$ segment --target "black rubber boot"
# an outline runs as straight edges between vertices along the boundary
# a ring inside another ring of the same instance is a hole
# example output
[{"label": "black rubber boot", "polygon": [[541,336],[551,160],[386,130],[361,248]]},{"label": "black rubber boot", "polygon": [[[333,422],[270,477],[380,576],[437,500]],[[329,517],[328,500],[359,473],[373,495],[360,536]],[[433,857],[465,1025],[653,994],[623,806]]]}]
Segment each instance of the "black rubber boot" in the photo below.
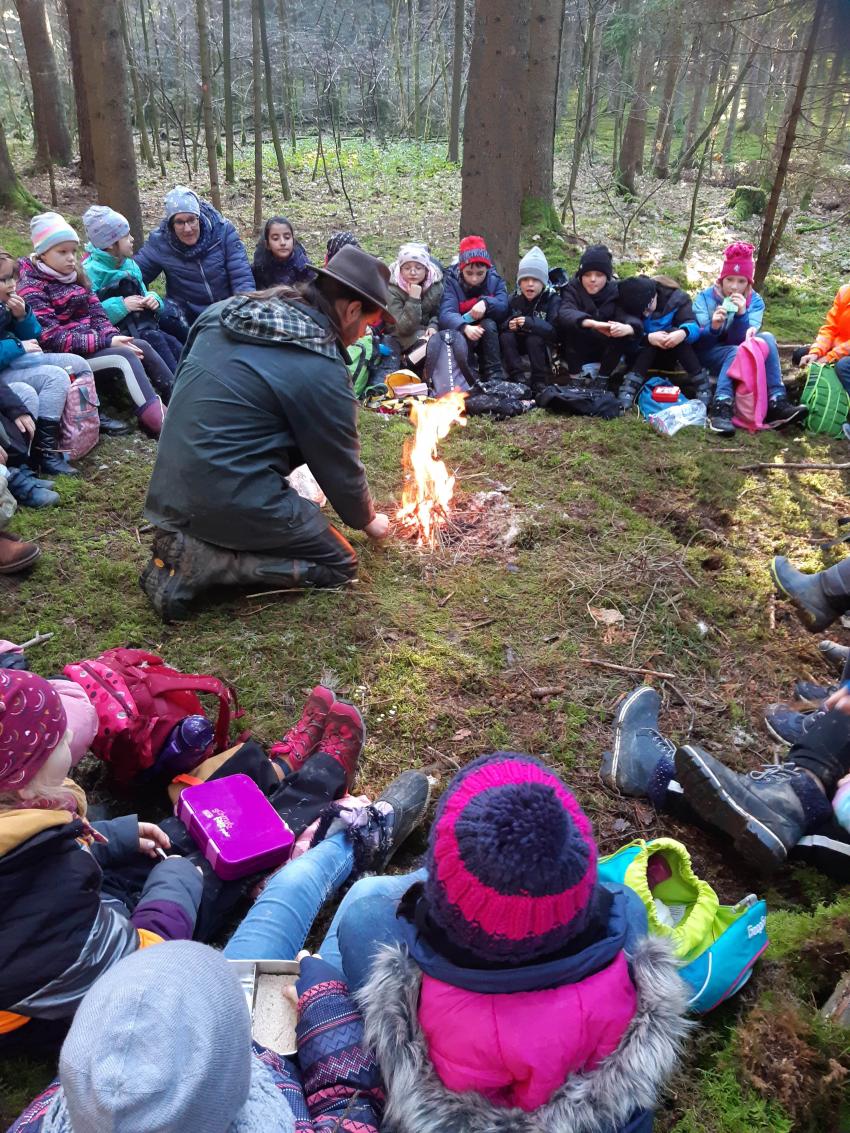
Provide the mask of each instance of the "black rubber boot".
[{"label": "black rubber boot", "polygon": [[634,372],[629,372],[624,377],[618,393],[618,400],[624,413],[633,406],[636,397],[645,380],[642,376]]},{"label": "black rubber boot", "polygon": [[109,417],[101,412],[99,415],[99,430],[102,435],[109,436],[119,436],[128,435],[131,431],[130,425],[118,419]]},{"label": "black rubber boot", "polygon": [[188,605],[195,596],[211,586],[230,581],[229,571],[235,558],[234,554],[181,533],[158,531],[154,538],[150,560],[140,576],[140,584],[156,612],[165,623],[188,619],[190,613]]},{"label": "black rubber boot", "polygon": [[711,402],[711,387],[710,374],[706,369],[702,369],[693,377],[694,391],[694,395],[695,399],[701,401],[708,408]]},{"label": "black rubber boot", "polygon": [[794,778],[806,774],[791,764],[778,765],[745,775],[732,771],[699,747],[687,745],[678,749],[675,756],[676,773],[687,800],[701,818],[731,837],[744,862],[751,863],[767,874],[783,864],[789,851],[806,832],[806,819],[802,802],[791,784]]},{"label": "black rubber boot", "polygon": [[56,420],[49,420],[40,417],[37,422],[32,445],[32,455],[37,471],[52,477],[63,475],[75,476],[79,474],[77,469],[72,466],[62,455],[58,450],[60,422]]},{"label": "black rubber boot", "polygon": [[806,574],[794,568],[784,556],[775,556],[771,563],[770,570],[772,579],[778,590],[794,604],[804,624],[814,633],[828,628],[846,609],[848,605],[838,606],[826,595],[821,576],[822,572],[811,574]]}]

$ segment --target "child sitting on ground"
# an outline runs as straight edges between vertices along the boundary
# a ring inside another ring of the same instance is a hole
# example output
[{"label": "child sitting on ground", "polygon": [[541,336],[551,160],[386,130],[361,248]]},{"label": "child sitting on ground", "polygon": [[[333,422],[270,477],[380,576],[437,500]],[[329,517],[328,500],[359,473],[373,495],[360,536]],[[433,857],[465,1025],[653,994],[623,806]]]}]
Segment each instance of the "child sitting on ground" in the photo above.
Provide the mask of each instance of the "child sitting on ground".
[{"label": "child sitting on ground", "polygon": [[185,858],[167,858],[149,872],[132,914],[122,898],[126,891],[126,871],[132,873],[142,854],[154,857],[170,848],[169,839],[159,827],[130,816],[89,825],[85,793],[66,776],[71,766],[71,734],[62,700],[50,683],[28,671],[0,669],[0,899],[7,925],[0,941],[0,1052],[37,1050],[41,1055],[50,1044],[60,1041],[83,996],[99,975],[130,953],[164,939],[184,939],[192,936],[202,889],[202,874]]},{"label": "child sitting on ground", "polygon": [[456,775],[441,798],[431,830],[425,868],[409,876],[373,877],[358,881],[341,903],[321,950],[324,960],[343,970],[363,1009],[367,1042],[377,1057],[387,1089],[386,1125],[416,1133],[435,1128],[461,1133],[487,1129],[526,1133],[541,1129],[649,1133],[656,1097],[675,1067],[680,1042],[687,1032],[685,991],[668,940],[647,938],[646,912],[637,895],[622,886],[599,883],[592,826],[567,787],[550,768],[528,755],[500,751],[475,760]]},{"label": "child sitting on ground", "polygon": [[21,261],[19,293],[29,303],[42,328],[40,343],[52,350],[73,352],[88,360],[92,371],[116,370],[121,373],[140,424],[154,436],[159,436],[164,418],[163,402],[154,387],[167,398],[173,383],[173,375],[157,352],[146,342],[121,334],[109,320],[77,258],[79,239],[75,231],[59,213],[49,212],[33,217],[30,224],[34,255]]},{"label": "child sitting on ground", "polygon": [[529,359],[532,392],[536,395],[553,382],[553,374],[549,351],[556,341],[555,323],[560,303],[559,295],[549,284],[549,272],[547,260],[541,249],[535,245],[520,261],[517,274],[517,288],[509,297],[509,316],[501,324],[500,343],[503,360],[510,380],[525,384],[526,378],[522,364],[523,355]]},{"label": "child sitting on ground", "polygon": [[484,380],[504,380],[499,343],[498,325],[507,318],[509,309],[507,289],[504,280],[495,270],[483,238],[468,235],[461,240],[457,265],[449,268],[445,275],[444,290],[438,318],[439,330],[452,332],[452,346],[461,370],[468,370],[467,359],[469,352],[477,356],[480,378]]},{"label": "child sitting on ground", "polygon": [[800,360],[800,365],[805,366],[817,362],[834,366],[838,377],[845,389],[850,393],[850,282],[840,288],[828,313],[824,324],[820,329],[814,342]]},{"label": "child sitting on ground", "polygon": [[302,244],[295,239],[294,229],[290,220],[281,216],[274,216],[265,222],[263,232],[256,244],[252,267],[257,291],[280,285],[292,285],[311,281],[316,277],[306,251]]},{"label": "child sitting on ground", "polygon": [[806,407],[792,405],[787,397],[782,377],[780,360],[774,336],[761,329],[765,311],[764,299],[752,287],[754,275],[753,245],[737,241],[725,249],[721,270],[716,283],[700,292],[692,305],[701,333],[696,345],[697,356],[710,373],[718,376],[710,420],[710,431],[724,435],[733,435],[736,429],[732,421],[734,405],[734,388],[728,373],[741,343],[755,334],[769,345],[764,365],[769,403],[764,422],[777,426],[786,425],[806,415]]},{"label": "child sitting on ground", "polygon": [[86,247],[85,269],[110,321],[132,337],[149,343],[174,374],[182,351],[182,343],[159,327],[159,315],[163,304],[159,296],[148,289],[143,280],[140,268],[133,259],[134,241],[127,218],[106,206],[96,205],[90,207],[82,216],[89,242]]},{"label": "child sitting on ground", "polygon": [[711,396],[709,375],[693,348],[701,333],[689,297],[674,280],[665,276],[649,277],[640,275],[619,281],[619,302],[626,314],[640,320],[643,328],[637,353],[630,372],[626,374],[620,387],[618,398],[624,412],[631,408],[640,389],[655,368],[667,371],[680,367],[684,369],[694,388],[694,396],[708,406]]},{"label": "child sitting on ground", "polygon": [[582,376],[604,384],[619,363],[626,340],[633,344],[643,331],[641,321],[623,311],[619,302],[619,288],[615,280],[612,254],[606,245],[591,245],[582,254],[576,273],[563,287],[557,319],[562,357],[571,375]]},{"label": "child sitting on ground", "polygon": [[408,242],[400,247],[398,257],[391,267],[387,310],[395,321],[388,345],[396,348],[397,360],[400,366],[421,373],[424,369],[425,343],[438,330],[438,318],[444,289],[442,270],[431,258],[427,245],[416,242]]}]

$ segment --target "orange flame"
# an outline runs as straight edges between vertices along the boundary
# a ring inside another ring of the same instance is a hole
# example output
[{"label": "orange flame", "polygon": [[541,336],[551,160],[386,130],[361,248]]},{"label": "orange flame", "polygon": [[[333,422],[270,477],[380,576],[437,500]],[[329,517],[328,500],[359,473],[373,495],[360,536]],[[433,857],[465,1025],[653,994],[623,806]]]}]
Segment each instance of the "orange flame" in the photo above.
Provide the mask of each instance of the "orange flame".
[{"label": "orange flame", "polygon": [[416,532],[418,545],[434,545],[437,531],[447,521],[455,485],[455,476],[449,474],[444,461],[437,459],[437,445],[448,433],[453,424],[465,425],[464,409],[465,393],[453,391],[436,400],[412,403],[411,419],[415,426],[415,436],[405,442],[403,460],[406,476],[402,496],[402,505],[396,516],[402,524]]}]

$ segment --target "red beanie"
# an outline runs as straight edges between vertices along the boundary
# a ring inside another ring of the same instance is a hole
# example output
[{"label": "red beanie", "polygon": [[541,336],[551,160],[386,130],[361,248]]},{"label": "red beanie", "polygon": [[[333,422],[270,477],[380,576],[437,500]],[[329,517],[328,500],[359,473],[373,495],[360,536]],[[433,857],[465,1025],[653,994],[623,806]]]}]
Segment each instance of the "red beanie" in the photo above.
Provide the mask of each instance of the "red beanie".
[{"label": "red beanie", "polygon": [[482,263],[492,268],[492,261],[489,255],[484,239],[479,236],[472,235],[463,238],[460,243],[458,261],[460,268],[470,263]]},{"label": "red beanie", "polygon": [[723,263],[718,282],[731,275],[744,276],[752,286],[754,275],[753,245],[745,242],[736,242],[731,244],[725,249]]}]

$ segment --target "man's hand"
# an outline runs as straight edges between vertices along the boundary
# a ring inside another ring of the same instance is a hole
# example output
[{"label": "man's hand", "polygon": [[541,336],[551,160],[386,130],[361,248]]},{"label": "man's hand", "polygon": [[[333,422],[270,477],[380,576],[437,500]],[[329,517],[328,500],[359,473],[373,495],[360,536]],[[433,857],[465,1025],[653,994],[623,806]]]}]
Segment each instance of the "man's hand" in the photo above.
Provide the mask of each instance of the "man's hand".
[{"label": "man's hand", "polygon": [[17,321],[23,319],[26,313],[26,302],[16,293],[12,293],[8,298],[6,304],[10,312]]},{"label": "man's hand", "polygon": [[373,519],[364,529],[368,537],[375,540],[379,540],[384,538],[388,535],[389,529],[389,517],[384,513],[377,513]]},{"label": "man's hand", "polygon": [[15,419],[15,423],[19,430],[31,439],[34,437],[35,429],[35,420],[28,414],[23,414]]},{"label": "man's hand", "polygon": [[484,335],[484,328],[480,326],[468,324],[463,328],[463,332],[470,341],[475,342],[479,340]]}]

